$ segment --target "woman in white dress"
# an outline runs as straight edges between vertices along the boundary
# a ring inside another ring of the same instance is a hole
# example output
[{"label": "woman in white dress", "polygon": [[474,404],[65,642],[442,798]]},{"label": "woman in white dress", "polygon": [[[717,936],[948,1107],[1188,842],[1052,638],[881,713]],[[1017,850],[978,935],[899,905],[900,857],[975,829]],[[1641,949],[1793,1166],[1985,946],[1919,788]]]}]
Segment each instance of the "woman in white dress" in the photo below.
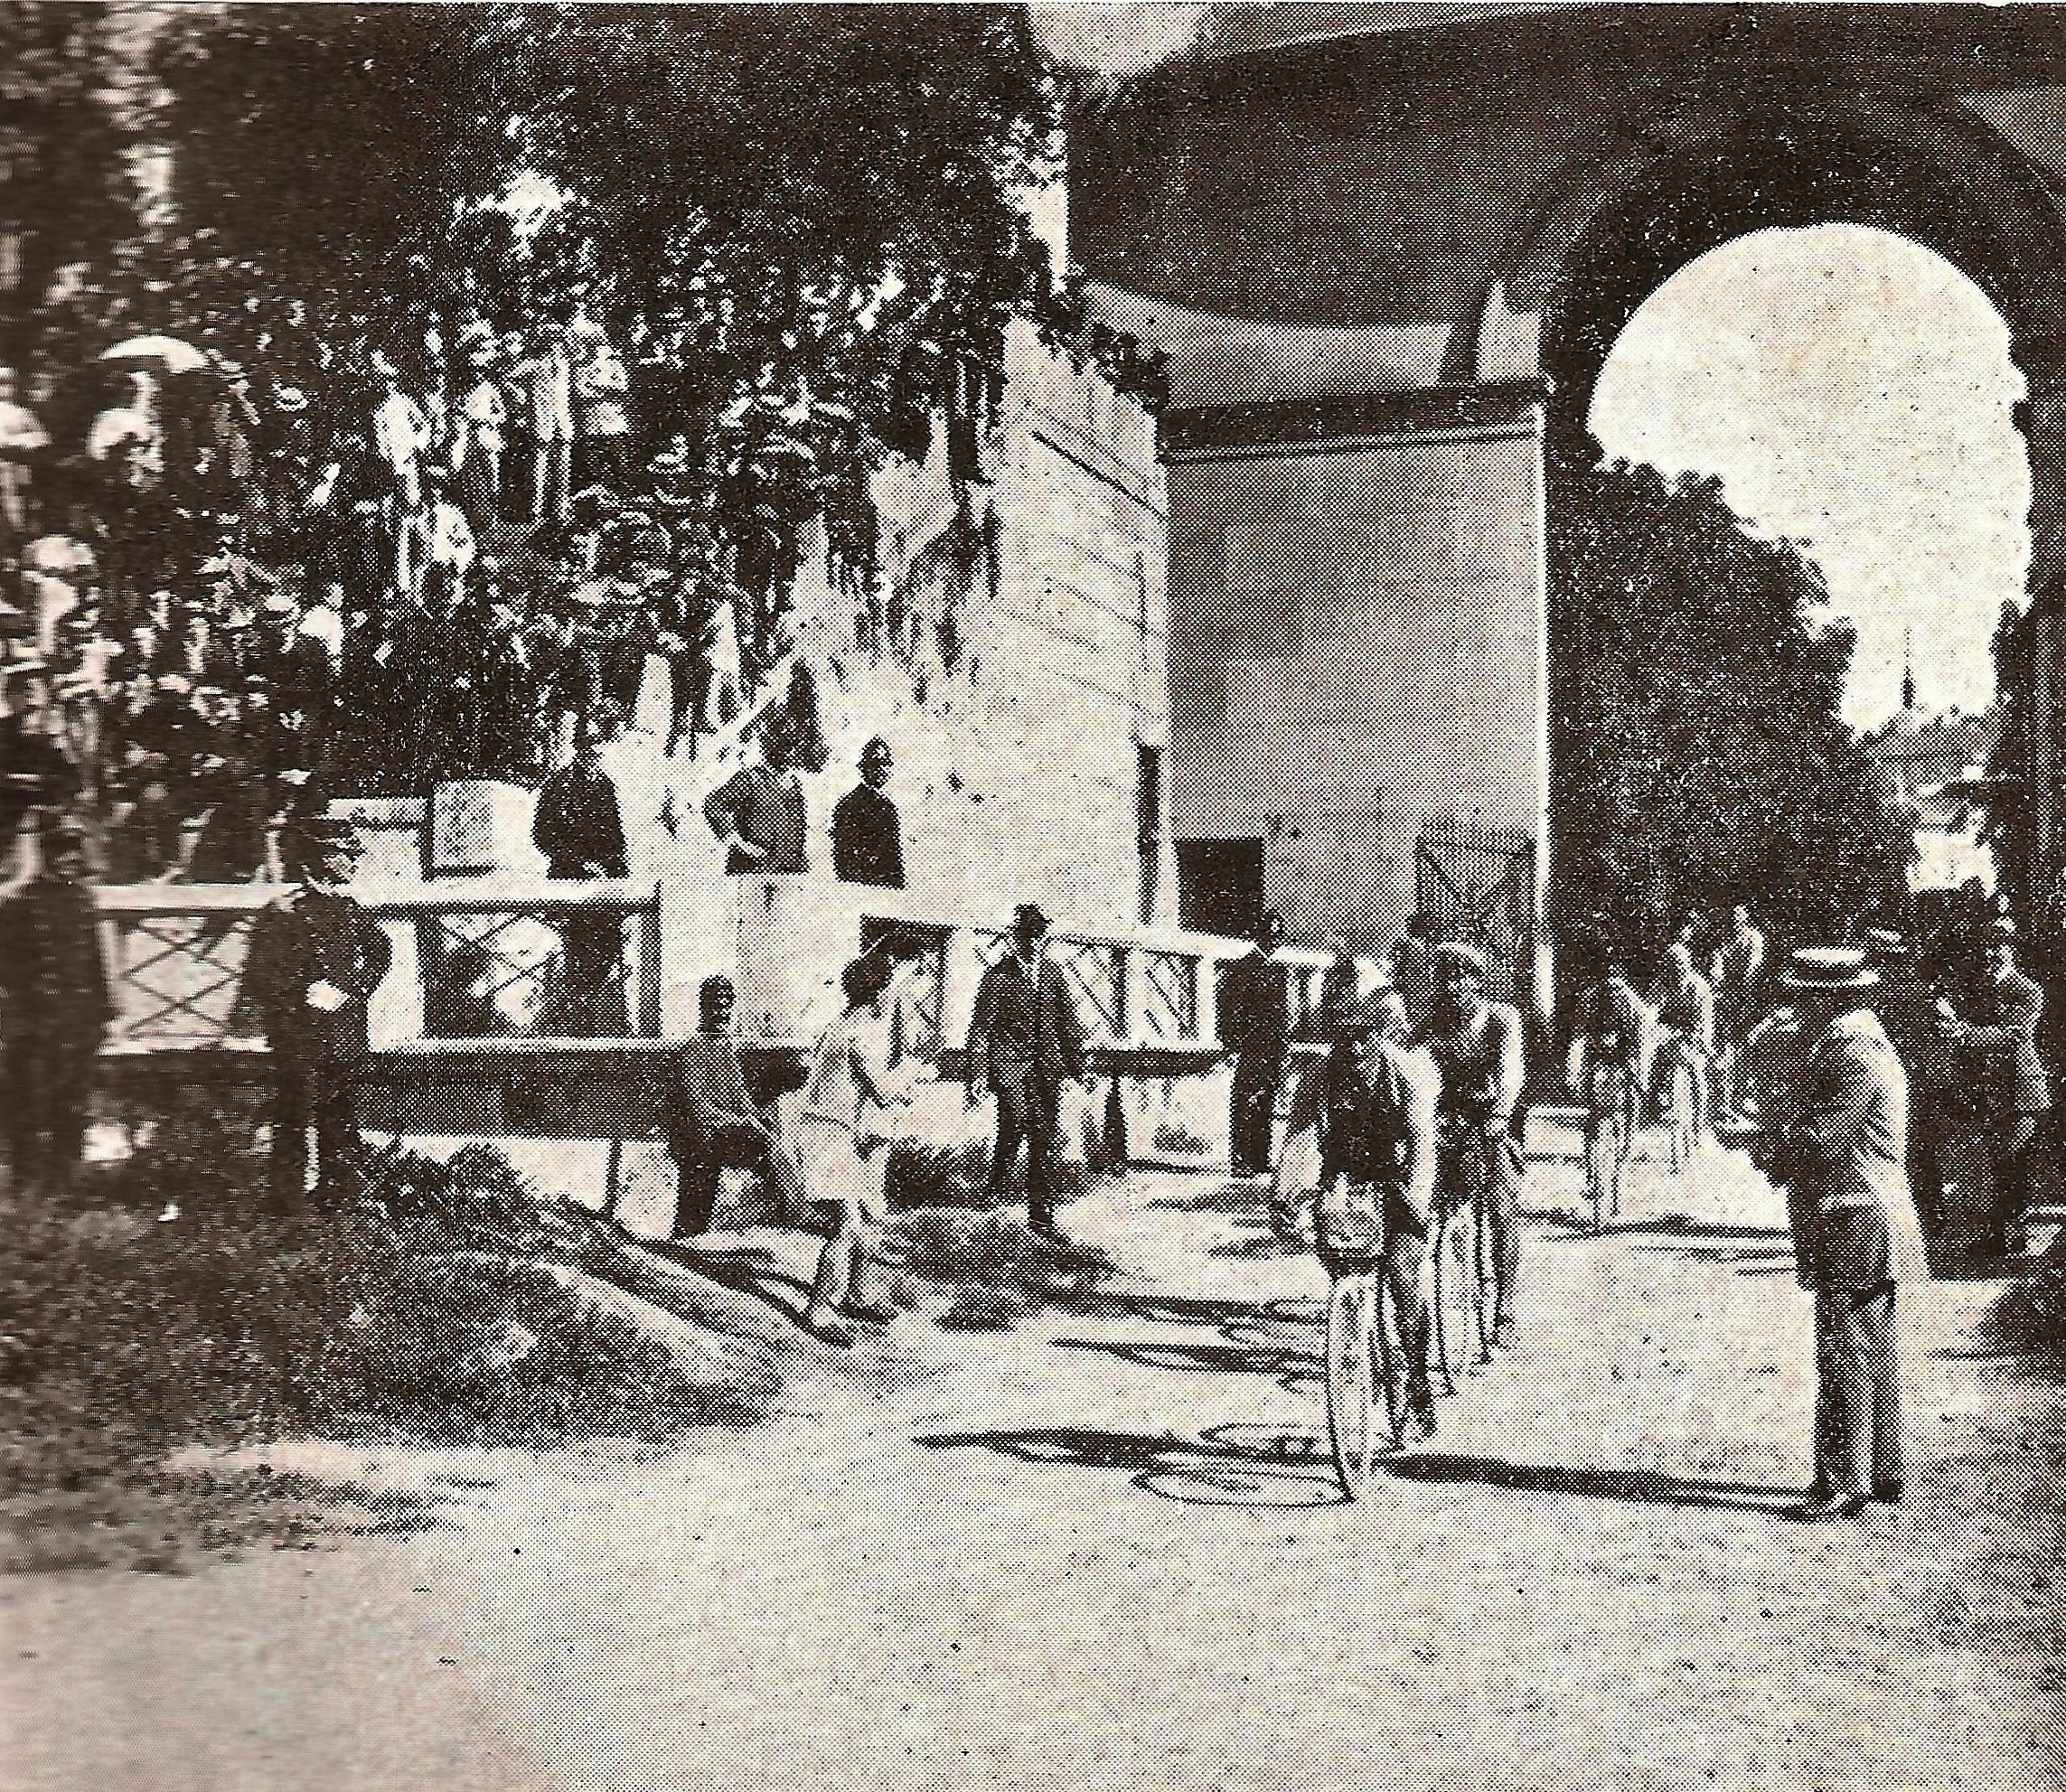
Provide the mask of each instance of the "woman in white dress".
[{"label": "woman in white dress", "polygon": [[886,1206],[886,1174],[894,1136],[894,1115],[912,1101],[913,1066],[890,1067],[892,1014],[884,999],[893,974],[885,955],[872,952],[846,965],[841,980],[848,1008],[818,1041],[801,1100],[797,1132],[798,1155],[807,1199],[839,1208],[837,1224],[821,1256],[803,1327],[823,1342],[850,1346],[855,1336],[846,1319],[888,1321],[897,1309],[869,1293]]}]

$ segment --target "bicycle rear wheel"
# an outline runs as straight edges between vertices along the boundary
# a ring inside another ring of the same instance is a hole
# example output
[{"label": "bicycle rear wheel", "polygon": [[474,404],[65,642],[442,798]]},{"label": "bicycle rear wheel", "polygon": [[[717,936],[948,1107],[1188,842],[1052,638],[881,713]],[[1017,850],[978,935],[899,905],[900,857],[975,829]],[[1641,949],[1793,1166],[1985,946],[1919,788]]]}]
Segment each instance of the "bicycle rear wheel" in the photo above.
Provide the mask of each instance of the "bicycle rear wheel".
[{"label": "bicycle rear wheel", "polygon": [[1326,1351],[1328,1414],[1333,1459],[1347,1499],[1357,1499],[1367,1487],[1376,1455],[1375,1400],[1375,1332],[1382,1318],[1376,1309],[1377,1281],[1374,1273],[1352,1273],[1336,1277],[1330,1292],[1327,1318]]}]

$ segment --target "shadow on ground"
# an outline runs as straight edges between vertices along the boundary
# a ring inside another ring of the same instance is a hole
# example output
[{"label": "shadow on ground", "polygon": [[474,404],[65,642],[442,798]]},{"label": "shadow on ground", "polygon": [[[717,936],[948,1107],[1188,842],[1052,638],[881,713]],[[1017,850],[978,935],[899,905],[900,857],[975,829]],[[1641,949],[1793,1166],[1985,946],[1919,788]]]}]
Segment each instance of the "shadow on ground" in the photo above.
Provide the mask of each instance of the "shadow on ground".
[{"label": "shadow on ground", "polygon": [[1495,1459],[1423,1452],[1388,1463],[1388,1471],[1397,1478],[1432,1483],[1479,1484],[1521,1492],[1612,1498],[1646,1504],[1692,1506],[1718,1506],[1777,1513],[1799,1501],[1801,1489],[1677,1477],[1648,1470],[1612,1470],[1515,1463]]},{"label": "shadow on ground", "polygon": [[1066,1428],[941,1435],[916,1439],[923,1447],[941,1450],[981,1447],[1031,1463],[1121,1471],[1141,1491],[1181,1504],[1215,1506],[1301,1507],[1341,1504],[1345,1497],[1327,1459],[1324,1441],[1311,1431],[1283,1425],[1229,1424],[1210,1429],[1196,1440]]}]

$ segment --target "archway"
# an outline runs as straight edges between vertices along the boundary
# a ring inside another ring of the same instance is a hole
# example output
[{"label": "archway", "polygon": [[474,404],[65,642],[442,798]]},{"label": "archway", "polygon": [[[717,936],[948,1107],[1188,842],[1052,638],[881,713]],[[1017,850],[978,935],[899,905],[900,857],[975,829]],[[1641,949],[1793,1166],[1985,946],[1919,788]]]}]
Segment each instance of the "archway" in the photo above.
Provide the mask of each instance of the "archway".
[{"label": "archway", "polygon": [[1977,286],[2007,325],[2012,356],[2030,388],[2014,418],[2029,448],[2030,609],[2011,698],[2016,834],[2004,881],[2026,915],[2041,919],[2066,844],[2057,813],[2058,612],[2066,605],[2066,297],[2055,271],[2066,263],[2066,228],[2052,198],[2014,151],[1975,118],[1886,96],[1766,111],[1754,96],[1747,105],[1708,105],[1631,127],[1625,142],[1573,166],[1561,199],[1540,217],[1496,294],[1501,310],[1541,317],[1540,364],[1546,380],[1545,425],[1553,463],[1584,435],[1607,357],[1637,312],[1667,280],[1714,250],[1760,232],[1846,224],[1890,233],[1935,253]]}]

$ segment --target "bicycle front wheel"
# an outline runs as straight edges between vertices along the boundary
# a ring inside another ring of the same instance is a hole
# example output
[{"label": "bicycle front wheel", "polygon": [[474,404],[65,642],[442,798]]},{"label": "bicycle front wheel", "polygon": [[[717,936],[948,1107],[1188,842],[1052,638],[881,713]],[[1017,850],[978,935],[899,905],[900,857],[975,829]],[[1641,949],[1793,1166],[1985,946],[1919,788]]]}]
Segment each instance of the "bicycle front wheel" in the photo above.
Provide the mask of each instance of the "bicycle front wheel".
[{"label": "bicycle front wheel", "polygon": [[1328,1411],[1332,1454],[1346,1498],[1359,1498],[1368,1486],[1376,1456],[1374,1331],[1381,1318],[1376,1310],[1377,1282],[1374,1274],[1359,1273],[1336,1277],[1330,1292],[1327,1316],[1326,1355]]}]

